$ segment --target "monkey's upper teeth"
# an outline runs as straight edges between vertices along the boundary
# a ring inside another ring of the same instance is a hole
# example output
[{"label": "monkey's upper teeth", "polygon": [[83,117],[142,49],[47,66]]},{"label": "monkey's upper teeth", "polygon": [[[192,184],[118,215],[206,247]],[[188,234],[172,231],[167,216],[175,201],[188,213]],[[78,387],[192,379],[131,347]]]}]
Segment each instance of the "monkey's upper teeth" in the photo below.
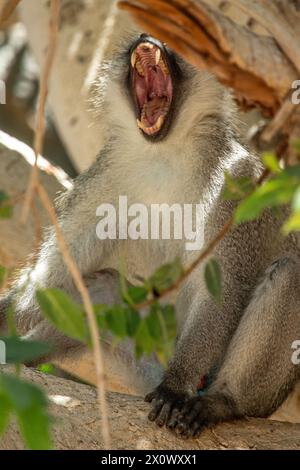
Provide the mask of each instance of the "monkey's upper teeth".
[{"label": "monkey's upper teeth", "polygon": [[162,57],[160,59],[159,65],[164,73],[165,75],[169,75],[169,70],[164,61]]},{"label": "monkey's upper teeth", "polygon": [[135,65],[136,67],[137,72],[138,70],[139,75],[143,76],[144,78],[145,74],[145,73],[142,65],[140,61],[138,60],[137,60]]},{"label": "monkey's upper teeth", "polygon": [[144,42],[146,43],[142,43],[141,46],[142,48],[147,49],[153,49],[154,45],[148,42]]},{"label": "monkey's upper teeth", "polygon": [[160,49],[157,49],[156,53],[155,54],[155,61],[156,65],[158,65],[160,61],[161,57],[161,53]]},{"label": "monkey's upper teeth", "polygon": [[134,51],[131,56],[131,64],[134,69],[136,63],[137,57],[137,55],[135,51]]}]

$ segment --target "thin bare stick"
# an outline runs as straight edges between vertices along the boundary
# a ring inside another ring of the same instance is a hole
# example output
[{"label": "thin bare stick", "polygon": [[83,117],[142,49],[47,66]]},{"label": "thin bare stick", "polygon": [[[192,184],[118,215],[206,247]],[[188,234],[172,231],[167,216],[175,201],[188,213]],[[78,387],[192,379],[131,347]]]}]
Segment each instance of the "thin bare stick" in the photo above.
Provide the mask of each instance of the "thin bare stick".
[{"label": "thin bare stick", "polygon": [[4,4],[0,9],[0,26],[6,21],[8,20],[14,11],[21,0],[5,0],[4,3]]},{"label": "thin bare stick", "polygon": [[96,371],[98,398],[101,415],[101,421],[104,445],[107,450],[111,446],[108,415],[108,410],[106,401],[105,374],[104,363],[99,334],[98,327],[92,304],[87,287],[86,287],[77,264],[71,254],[61,230],[55,210],[47,193],[39,180],[39,171],[37,163],[38,157],[42,150],[45,126],[45,106],[48,93],[48,82],[56,48],[58,34],[60,11],[60,0],[51,0],[51,16],[49,30],[49,41],[46,62],[41,75],[39,96],[36,123],[34,147],[35,155],[35,164],[33,168],[24,206],[24,213],[26,217],[30,207],[33,193],[37,193],[50,218],[55,230],[58,245],[64,260],[69,270],[75,284],[82,298],[84,308],[86,312],[92,343]]},{"label": "thin bare stick", "polygon": [[261,141],[265,143],[270,143],[283,127],[286,122],[295,111],[296,107],[292,102],[290,96],[288,96],[275,116],[263,131],[260,137]]},{"label": "thin bare stick", "polygon": [[30,182],[27,189],[24,205],[21,217],[21,222],[25,223],[28,216],[33,195],[37,188],[38,180],[38,168],[37,163],[38,157],[42,152],[45,129],[45,118],[44,120],[46,102],[48,94],[48,83],[55,55],[57,43],[59,26],[60,10],[60,6],[61,0],[51,0],[49,30],[49,39],[46,60],[40,78],[40,86],[37,110],[36,116],[35,135],[34,141],[35,163],[31,175]]},{"label": "thin bare stick", "polygon": [[38,184],[37,188],[38,194],[44,207],[48,213],[51,221],[55,229],[58,245],[68,269],[81,296],[88,320],[92,340],[96,374],[96,379],[98,394],[99,405],[101,411],[103,440],[106,449],[110,449],[111,443],[110,438],[108,412],[106,400],[105,377],[105,372],[103,356],[100,341],[98,327],[92,304],[87,287],[85,285],[77,265],[71,254],[59,225],[55,210],[47,193],[41,184]]}]

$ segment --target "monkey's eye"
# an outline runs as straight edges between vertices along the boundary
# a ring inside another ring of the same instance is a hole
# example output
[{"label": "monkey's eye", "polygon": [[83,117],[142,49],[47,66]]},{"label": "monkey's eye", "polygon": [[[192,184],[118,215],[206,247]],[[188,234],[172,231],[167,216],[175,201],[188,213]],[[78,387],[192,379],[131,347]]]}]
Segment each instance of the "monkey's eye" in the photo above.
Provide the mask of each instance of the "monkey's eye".
[{"label": "monkey's eye", "polygon": [[170,70],[166,56],[165,51],[157,45],[147,41],[141,43],[132,51],[131,58],[131,82],[133,95],[137,110],[138,117],[137,122],[139,128],[148,136],[154,136],[158,134],[163,126],[169,113],[173,97],[173,85]]}]

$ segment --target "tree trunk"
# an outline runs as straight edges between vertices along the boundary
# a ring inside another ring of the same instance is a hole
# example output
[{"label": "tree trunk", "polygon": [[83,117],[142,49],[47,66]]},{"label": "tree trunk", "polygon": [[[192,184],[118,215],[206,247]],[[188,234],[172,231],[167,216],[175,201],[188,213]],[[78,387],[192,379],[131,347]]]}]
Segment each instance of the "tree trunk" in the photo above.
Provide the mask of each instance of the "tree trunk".
[{"label": "tree trunk", "polygon": [[[300,425],[283,423],[260,419],[246,419],[229,423],[223,423],[210,430],[205,430],[198,439],[184,440],[180,439],[165,428],[161,429],[147,420],[147,414],[149,407],[141,398],[117,393],[108,393],[112,442],[112,449],[129,450],[135,449],[144,450],[193,450],[214,449],[218,450],[237,449],[300,449]],[[95,450],[103,448],[96,392],[94,388],[24,368],[22,377],[41,386],[47,393],[52,403],[50,409],[55,418],[53,432],[55,447],[60,450],[83,449]],[[0,449],[23,449],[23,444],[17,426],[13,422],[8,431],[0,441]]]}]

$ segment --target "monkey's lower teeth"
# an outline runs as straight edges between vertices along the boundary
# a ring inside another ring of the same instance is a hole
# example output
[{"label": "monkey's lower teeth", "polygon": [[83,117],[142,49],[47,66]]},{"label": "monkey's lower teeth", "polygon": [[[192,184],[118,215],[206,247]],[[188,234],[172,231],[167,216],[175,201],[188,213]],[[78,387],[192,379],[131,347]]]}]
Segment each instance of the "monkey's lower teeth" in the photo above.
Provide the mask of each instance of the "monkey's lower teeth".
[{"label": "monkey's lower teeth", "polygon": [[143,130],[146,134],[151,135],[152,135],[159,131],[161,128],[164,122],[165,118],[164,116],[160,116],[156,123],[153,126],[149,127],[141,121],[138,118],[137,121],[138,127]]}]

